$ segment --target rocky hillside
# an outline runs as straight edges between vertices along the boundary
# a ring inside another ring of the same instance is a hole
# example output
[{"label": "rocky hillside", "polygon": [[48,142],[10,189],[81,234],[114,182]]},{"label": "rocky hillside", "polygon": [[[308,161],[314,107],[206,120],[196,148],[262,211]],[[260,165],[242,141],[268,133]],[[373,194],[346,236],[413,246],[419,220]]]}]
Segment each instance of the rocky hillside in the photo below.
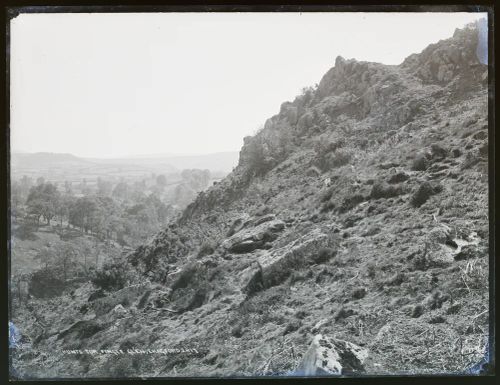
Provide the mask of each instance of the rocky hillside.
[{"label": "rocky hillside", "polygon": [[[50,377],[283,375],[329,373],[355,374],[436,373],[465,372],[484,359],[488,336],[488,114],[487,67],[476,58],[477,28],[472,26],[456,31],[452,38],[435,43],[396,66],[338,58],[318,84],[290,102],[282,103],[279,113],[266,121],[263,130],[245,139],[237,167],[229,176],[198,196],[179,219],[129,256],[129,264],[140,273],[135,286],[98,294],[89,282],[68,295],[50,300],[39,316],[46,321],[43,333],[33,331],[33,348],[16,358],[16,367],[21,376]],[[181,349],[176,354],[123,354],[128,349]],[[62,354],[63,349],[105,349],[119,353],[93,354]],[[29,315],[20,311],[16,321],[20,329],[29,329]]]}]

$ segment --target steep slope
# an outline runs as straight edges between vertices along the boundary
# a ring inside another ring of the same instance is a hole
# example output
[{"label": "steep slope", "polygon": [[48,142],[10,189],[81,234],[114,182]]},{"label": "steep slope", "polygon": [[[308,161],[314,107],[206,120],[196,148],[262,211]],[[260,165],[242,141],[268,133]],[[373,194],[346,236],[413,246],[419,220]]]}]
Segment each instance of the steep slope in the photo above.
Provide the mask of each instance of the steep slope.
[{"label": "steep slope", "polygon": [[[437,373],[462,372],[483,359],[488,333],[488,191],[487,68],[476,60],[477,29],[472,25],[410,57],[397,67],[337,58],[334,67],[325,74],[316,89],[310,89],[291,102],[283,103],[278,114],[269,119],[257,135],[245,138],[238,165],[229,176],[198,196],[179,219],[129,256],[129,261],[145,278],[144,286],[130,287],[90,304],[93,309],[83,320],[77,310],[67,310],[64,323],[55,319],[37,349],[128,349],[195,348],[197,353],[80,355],[56,357],[40,370],[33,360],[18,361],[23,373],[47,376],[187,376],[293,374],[315,335],[319,333],[355,343],[370,352],[363,368],[368,373]],[[92,288],[87,284],[73,293],[73,308],[85,305]],[[109,310],[123,302],[128,317]]]}]

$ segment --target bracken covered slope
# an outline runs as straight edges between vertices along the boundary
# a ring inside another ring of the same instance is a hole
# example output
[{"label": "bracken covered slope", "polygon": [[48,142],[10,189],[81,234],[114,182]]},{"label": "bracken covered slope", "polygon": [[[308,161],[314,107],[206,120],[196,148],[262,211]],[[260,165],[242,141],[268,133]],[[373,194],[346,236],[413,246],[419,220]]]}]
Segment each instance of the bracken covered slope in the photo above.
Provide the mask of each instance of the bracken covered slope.
[{"label": "bracken covered slope", "polygon": [[[37,356],[17,359],[20,375],[48,377],[294,375],[314,336],[320,334],[354,343],[369,351],[363,370],[369,374],[464,372],[484,358],[488,337],[488,114],[487,67],[476,58],[477,28],[472,25],[393,66],[338,58],[316,88],[307,90],[292,102],[283,103],[278,114],[267,120],[263,129],[254,136],[245,138],[238,165],[230,175],[197,197],[179,219],[129,256],[129,263],[140,272],[143,282],[88,303],[92,310],[84,316],[78,311],[93,290],[89,283],[76,290],[72,297],[54,300],[46,324],[51,325],[36,347],[56,352],[41,365]],[[196,348],[197,354],[62,355],[61,350],[68,349],[124,349]],[[122,303],[126,316],[110,310]]]}]

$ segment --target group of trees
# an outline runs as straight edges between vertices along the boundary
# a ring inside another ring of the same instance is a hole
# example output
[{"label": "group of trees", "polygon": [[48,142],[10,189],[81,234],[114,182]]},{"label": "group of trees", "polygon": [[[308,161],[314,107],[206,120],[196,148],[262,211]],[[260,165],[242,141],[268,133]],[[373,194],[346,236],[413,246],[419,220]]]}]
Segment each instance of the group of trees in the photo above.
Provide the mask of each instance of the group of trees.
[{"label": "group of trees", "polygon": [[[13,222],[13,233],[18,239],[38,242],[36,258],[39,262],[36,272],[30,273],[29,290],[33,295],[56,296],[81,279],[90,279],[96,286],[109,290],[122,287],[131,277],[120,257],[123,253],[124,246],[137,247],[150,236],[166,226],[167,222],[200,191],[210,184],[211,176],[209,170],[185,170],[169,179],[164,175],[152,174],[150,179],[132,182],[122,179],[116,182],[102,178],[92,181],[53,183],[41,178],[34,180],[25,176],[11,182],[11,211]],[[40,225],[48,232],[56,232],[60,238],[50,237],[50,241],[40,233]],[[170,202],[182,207],[176,207]]]},{"label": "group of trees", "polygon": [[143,241],[145,237],[159,230],[175,212],[173,208],[165,203],[154,193],[146,195],[140,181],[132,186],[122,180],[114,186],[110,182],[98,179],[96,192],[91,191],[88,195],[78,196],[74,194],[69,184],[65,183],[64,188],[60,189],[53,183],[42,181],[35,185],[30,186],[26,179],[12,183],[12,215],[16,220],[20,217],[24,218],[24,222],[39,226],[44,222],[48,225],[53,225],[55,220],[60,229],[71,227],[80,230],[84,233],[93,235],[103,241],[116,240],[125,244],[136,243]]}]

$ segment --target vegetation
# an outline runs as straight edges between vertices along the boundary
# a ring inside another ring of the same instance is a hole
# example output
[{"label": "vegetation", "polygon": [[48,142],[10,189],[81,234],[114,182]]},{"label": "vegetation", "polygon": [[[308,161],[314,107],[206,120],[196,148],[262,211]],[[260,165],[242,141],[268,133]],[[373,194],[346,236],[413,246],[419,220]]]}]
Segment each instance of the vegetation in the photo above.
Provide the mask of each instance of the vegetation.
[{"label": "vegetation", "polygon": [[122,260],[117,260],[105,263],[102,267],[94,272],[91,277],[92,283],[99,288],[109,291],[113,291],[121,289],[125,287],[127,283],[133,279],[133,275],[129,264]]}]

